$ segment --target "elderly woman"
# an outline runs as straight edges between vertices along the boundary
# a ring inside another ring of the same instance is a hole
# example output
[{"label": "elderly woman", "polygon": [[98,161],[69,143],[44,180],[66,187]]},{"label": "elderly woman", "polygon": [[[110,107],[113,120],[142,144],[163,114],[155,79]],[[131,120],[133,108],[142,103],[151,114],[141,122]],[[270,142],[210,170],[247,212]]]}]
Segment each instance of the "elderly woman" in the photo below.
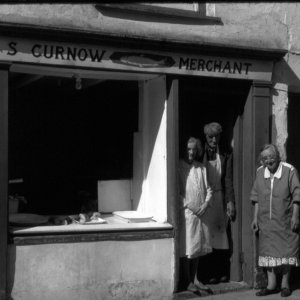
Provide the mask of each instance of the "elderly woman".
[{"label": "elderly woman", "polygon": [[187,143],[186,150],[186,155],[184,159],[180,161],[179,170],[180,212],[180,248],[181,266],[184,270],[185,276],[188,280],[187,290],[196,292],[202,289],[207,290],[208,288],[198,280],[197,274],[198,262],[199,257],[212,251],[208,229],[205,218],[212,195],[212,191],[207,181],[206,169],[197,159],[203,152],[200,140],[190,137]]},{"label": "elderly woman", "polygon": [[289,282],[291,267],[299,264],[298,256],[299,246],[299,215],[300,193],[300,185],[298,175],[296,169],[291,165],[280,161],[280,157],[279,152],[276,146],[272,144],[268,144],[263,147],[260,155],[260,159],[262,166],[258,168],[255,181],[251,192],[250,199],[254,205],[254,218],[251,226],[254,231],[259,233],[259,252],[258,265],[267,269],[268,285],[256,293],[257,296],[264,296],[280,292],[277,288],[276,275],[277,271],[281,271],[282,275],[281,286],[281,297],[288,297],[291,293]]}]

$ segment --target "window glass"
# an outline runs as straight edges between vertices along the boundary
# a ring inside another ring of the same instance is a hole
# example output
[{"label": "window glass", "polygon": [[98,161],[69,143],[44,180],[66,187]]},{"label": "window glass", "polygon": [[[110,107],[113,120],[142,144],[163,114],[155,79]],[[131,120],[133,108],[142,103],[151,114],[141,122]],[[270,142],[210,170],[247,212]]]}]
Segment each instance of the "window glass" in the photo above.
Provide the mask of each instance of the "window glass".
[{"label": "window glass", "polygon": [[126,81],[66,78],[41,76],[13,73],[10,78],[9,135],[9,193],[11,197],[17,194],[23,198],[19,202],[18,212],[48,215],[78,214],[84,212],[101,210],[98,206],[98,181],[131,180],[133,175],[133,140],[134,132],[138,131],[138,83],[134,81]]}]

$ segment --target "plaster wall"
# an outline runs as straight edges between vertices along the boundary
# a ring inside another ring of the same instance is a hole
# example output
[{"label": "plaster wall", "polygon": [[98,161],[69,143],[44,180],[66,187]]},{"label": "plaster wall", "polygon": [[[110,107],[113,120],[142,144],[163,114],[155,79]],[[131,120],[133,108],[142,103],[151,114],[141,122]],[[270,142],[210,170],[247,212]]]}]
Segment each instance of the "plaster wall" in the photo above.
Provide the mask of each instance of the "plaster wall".
[{"label": "plaster wall", "polygon": [[276,83],[273,88],[271,93],[272,97],[272,142],[275,143],[278,147],[282,160],[285,161],[287,160],[286,149],[286,145],[288,136],[287,123],[288,96],[287,88],[288,88],[286,84]]},{"label": "plaster wall", "polygon": [[[270,10],[273,12],[274,16],[277,15],[277,19],[286,27],[287,37],[287,41],[286,48],[288,51],[285,57],[280,61],[274,63],[272,82],[272,142],[277,144],[283,160],[288,160],[286,150],[286,146],[288,139],[288,130],[287,126],[288,120],[288,93],[299,93],[300,91],[300,40],[300,21],[298,17],[300,12],[300,3],[270,3],[268,4],[257,4],[256,8],[267,14]],[[250,11],[255,13],[255,9]]]},{"label": "plaster wall", "polygon": [[[183,20],[165,19],[154,17],[147,17],[136,14],[118,13],[111,11],[97,10],[95,6],[91,4],[79,4],[75,5],[67,4],[50,4],[0,5],[0,22],[20,23],[30,25],[47,26],[59,28],[83,30],[100,33],[107,33],[118,36],[127,37],[139,37],[148,39],[177,41],[196,44],[211,43],[252,47],[281,48],[285,48],[288,40],[288,35],[286,26],[282,20],[282,14],[278,13],[279,8],[270,8],[268,12],[256,9],[255,5],[230,3],[226,4],[218,3],[214,6],[210,5],[207,10],[212,14],[211,12],[222,19],[223,24],[215,25],[208,23]],[[249,11],[253,9],[254,13],[249,16]],[[231,13],[236,11],[239,14]],[[237,4],[238,8],[234,8]]]},{"label": "plaster wall", "polygon": [[[300,3],[273,3],[235,3],[231,5],[227,3],[220,3],[216,4],[216,15],[222,16],[222,19],[225,25],[233,24],[241,25],[257,32],[265,34],[269,31],[270,36],[273,36],[274,32],[279,30],[280,39],[286,50],[288,50],[287,55],[280,61],[275,62],[273,71],[272,84],[272,142],[278,145],[283,161],[288,159],[286,153],[286,146],[288,138],[287,118],[288,116],[288,92],[299,93],[300,91],[300,21],[299,17],[300,11]],[[244,34],[242,31],[236,31],[237,37]],[[251,41],[251,35],[247,36]]]},{"label": "plaster wall", "polygon": [[108,241],[81,243],[49,244],[18,246],[9,246],[8,273],[8,285],[12,298],[16,300],[54,300],[58,299],[62,300],[103,299],[131,299],[161,299],[172,294],[173,290],[174,263],[173,252],[173,239],[160,239],[156,240],[136,241]]}]

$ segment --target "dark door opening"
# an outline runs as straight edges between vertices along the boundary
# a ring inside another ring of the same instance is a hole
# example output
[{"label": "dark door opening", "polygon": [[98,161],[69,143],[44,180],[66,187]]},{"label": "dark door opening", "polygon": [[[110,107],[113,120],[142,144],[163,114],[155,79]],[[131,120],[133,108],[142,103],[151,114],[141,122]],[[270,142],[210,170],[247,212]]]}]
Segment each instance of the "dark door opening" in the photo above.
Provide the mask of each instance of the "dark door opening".
[{"label": "dark door opening", "polygon": [[[246,81],[227,79],[207,78],[184,77],[179,80],[179,147],[180,157],[183,157],[188,137],[192,136],[200,139],[203,145],[205,141],[203,130],[205,124],[212,122],[217,122],[221,124],[223,130],[219,146],[226,152],[232,152],[234,147],[239,150],[233,153],[243,154],[238,152],[243,150],[242,146],[243,141],[234,137],[237,120],[244,114],[244,107],[247,100],[252,82]],[[242,274],[239,256],[241,249],[241,242],[239,238],[241,234],[241,224],[235,224],[231,227],[235,226],[235,234],[230,234],[229,239],[232,237],[233,247],[233,252],[231,260],[231,270],[236,270],[230,274],[230,280],[238,281],[242,280]],[[242,186],[242,176],[235,176],[234,186]],[[202,270],[199,268],[199,273],[204,272],[210,266],[202,266]],[[233,172],[240,172],[235,164]],[[241,214],[236,217],[241,219]],[[237,213],[241,213],[241,208]]]},{"label": "dark door opening", "polygon": [[[287,123],[288,137],[287,144],[286,148],[287,162],[293,165],[297,170],[299,174],[300,171],[300,158],[299,154],[300,144],[300,136],[299,131],[300,125],[300,121],[299,117],[300,113],[300,94],[294,94],[290,93],[288,96],[289,100],[287,114]],[[292,282],[298,286],[300,286],[300,267],[295,267],[297,268],[292,268],[292,272],[291,277]]]},{"label": "dark door opening", "polygon": [[203,129],[204,125],[210,122],[217,122],[221,124],[223,129],[222,136],[220,142],[220,146],[230,151],[233,137],[233,130],[237,117],[243,113],[244,105],[249,92],[250,84],[248,81],[221,79],[188,77],[179,80],[179,140],[181,148],[188,136],[194,136],[200,138],[203,143],[204,139]]}]

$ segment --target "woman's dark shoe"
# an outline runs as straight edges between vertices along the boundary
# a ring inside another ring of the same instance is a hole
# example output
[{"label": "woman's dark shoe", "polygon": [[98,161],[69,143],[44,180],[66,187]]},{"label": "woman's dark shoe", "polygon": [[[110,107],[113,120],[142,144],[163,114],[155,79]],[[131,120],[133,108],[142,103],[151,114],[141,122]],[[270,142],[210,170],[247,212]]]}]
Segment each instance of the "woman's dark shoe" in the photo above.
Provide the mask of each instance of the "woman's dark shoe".
[{"label": "woman's dark shoe", "polygon": [[292,292],[291,291],[289,288],[282,288],[281,291],[281,297],[286,297],[290,296]]},{"label": "woman's dark shoe", "polygon": [[190,283],[187,288],[187,291],[191,292],[196,295],[200,297],[202,296],[201,292],[200,291],[196,286],[194,283]]},{"label": "woman's dark shoe", "polygon": [[195,286],[201,291],[203,291],[209,294],[213,294],[213,291],[207,286],[200,282],[199,283],[195,283]]},{"label": "woman's dark shoe", "polygon": [[198,289],[194,283],[190,283],[187,288],[187,291],[194,292],[192,293],[198,292]]},{"label": "woman's dark shoe", "polygon": [[271,290],[267,288],[264,288],[262,289],[256,293],[256,296],[265,296],[278,293],[280,291],[276,288]]},{"label": "woman's dark shoe", "polygon": [[208,290],[209,288],[209,287],[205,285],[201,282],[197,282],[193,284],[199,289],[202,290]]}]

